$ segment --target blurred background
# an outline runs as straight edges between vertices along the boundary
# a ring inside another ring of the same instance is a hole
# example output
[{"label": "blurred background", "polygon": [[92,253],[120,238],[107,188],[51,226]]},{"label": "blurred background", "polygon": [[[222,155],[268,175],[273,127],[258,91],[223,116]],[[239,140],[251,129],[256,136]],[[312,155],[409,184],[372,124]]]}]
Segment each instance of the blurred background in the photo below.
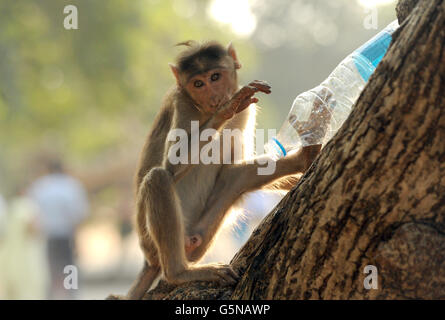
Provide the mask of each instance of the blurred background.
[{"label": "blurred background", "polygon": [[[342,59],[395,19],[395,0],[105,0],[1,0],[0,5],[0,299],[102,299],[110,293],[125,293],[142,265],[142,258],[132,226],[133,212],[133,176],[144,139],[160,106],[161,98],[174,81],[168,66],[180,50],[173,44],[190,39],[201,40],[215,39],[225,44],[233,42],[243,67],[240,71],[240,84],[262,78],[272,85],[273,94],[259,96],[261,109],[257,119],[257,129],[280,128],[296,95],[322,82]],[[222,232],[214,248],[205,261],[229,262],[233,255],[247,239],[252,229],[281,197],[264,206],[257,206],[254,199],[246,207],[247,214]],[[78,10],[78,30],[64,29],[64,8],[74,4]],[[377,30],[364,27],[372,12],[377,14]],[[67,265],[75,265],[77,272],[62,269]]]}]

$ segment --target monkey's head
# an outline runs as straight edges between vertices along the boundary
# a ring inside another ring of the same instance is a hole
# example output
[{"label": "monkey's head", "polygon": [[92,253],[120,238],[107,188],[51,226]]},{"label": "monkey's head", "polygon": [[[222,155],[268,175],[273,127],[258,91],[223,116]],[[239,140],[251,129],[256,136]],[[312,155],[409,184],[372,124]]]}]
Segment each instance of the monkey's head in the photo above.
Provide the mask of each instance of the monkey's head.
[{"label": "monkey's head", "polygon": [[177,81],[177,85],[187,93],[194,102],[195,106],[202,112],[207,113],[214,113],[218,107],[229,101],[234,94],[238,89],[237,75],[236,70],[241,68],[233,45],[229,44],[226,48],[216,42],[208,42],[201,44],[191,41],[178,44],[190,47],[178,56],[175,64],[170,64],[171,69]]}]

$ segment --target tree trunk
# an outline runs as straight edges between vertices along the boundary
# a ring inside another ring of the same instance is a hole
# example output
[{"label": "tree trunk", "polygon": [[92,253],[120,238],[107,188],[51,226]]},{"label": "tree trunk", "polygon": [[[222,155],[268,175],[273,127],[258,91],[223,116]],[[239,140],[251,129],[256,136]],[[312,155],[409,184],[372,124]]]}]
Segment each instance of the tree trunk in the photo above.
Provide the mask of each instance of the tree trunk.
[{"label": "tree trunk", "polygon": [[[154,290],[147,293],[145,298],[188,299],[364,299],[445,298],[445,45],[445,0],[408,0],[398,3],[397,13],[402,25],[395,35],[390,48],[355,105],[351,114],[340,130],[324,148],[312,166],[295,187],[266,218],[232,260],[232,265],[242,276],[235,289],[202,282],[173,286],[163,282]],[[378,289],[365,289],[366,265],[376,266],[378,273]]]}]

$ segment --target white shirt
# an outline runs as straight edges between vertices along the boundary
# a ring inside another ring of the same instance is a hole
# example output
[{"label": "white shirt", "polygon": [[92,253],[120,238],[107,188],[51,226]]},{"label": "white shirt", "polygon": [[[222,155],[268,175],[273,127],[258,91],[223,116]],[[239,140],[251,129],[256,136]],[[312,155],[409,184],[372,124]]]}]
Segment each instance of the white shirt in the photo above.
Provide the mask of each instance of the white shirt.
[{"label": "white shirt", "polygon": [[0,194],[0,236],[4,230],[6,226],[5,227],[6,221],[6,203],[3,197]]},{"label": "white shirt", "polygon": [[85,190],[81,184],[75,179],[65,174],[51,174],[40,178],[32,184],[29,191],[29,195],[39,207],[39,212],[40,222],[44,231],[48,237],[70,237],[73,233],[76,226],[86,217],[88,209],[88,202]]}]

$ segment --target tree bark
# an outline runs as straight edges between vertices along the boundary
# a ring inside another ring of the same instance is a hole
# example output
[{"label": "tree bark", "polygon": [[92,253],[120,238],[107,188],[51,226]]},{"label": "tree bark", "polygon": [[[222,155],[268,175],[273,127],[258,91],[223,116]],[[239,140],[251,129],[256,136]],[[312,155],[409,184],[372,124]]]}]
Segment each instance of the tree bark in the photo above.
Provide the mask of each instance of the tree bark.
[{"label": "tree bark", "polygon": [[419,0],[400,0],[397,5],[396,8],[397,17],[400,24],[404,23],[403,22],[413,10],[418,3]]},{"label": "tree bark", "polygon": [[[256,229],[244,247],[236,255],[230,264],[243,275],[237,285],[233,288],[202,282],[173,286],[161,282],[157,288],[146,294],[145,299],[409,299],[445,299],[445,36],[445,0],[407,0],[398,2],[397,12],[401,27],[394,35],[390,48],[355,105],[351,114],[339,131],[325,147],[306,174]],[[364,270],[366,265],[374,265],[378,271],[378,289],[364,289],[365,276]]]}]

